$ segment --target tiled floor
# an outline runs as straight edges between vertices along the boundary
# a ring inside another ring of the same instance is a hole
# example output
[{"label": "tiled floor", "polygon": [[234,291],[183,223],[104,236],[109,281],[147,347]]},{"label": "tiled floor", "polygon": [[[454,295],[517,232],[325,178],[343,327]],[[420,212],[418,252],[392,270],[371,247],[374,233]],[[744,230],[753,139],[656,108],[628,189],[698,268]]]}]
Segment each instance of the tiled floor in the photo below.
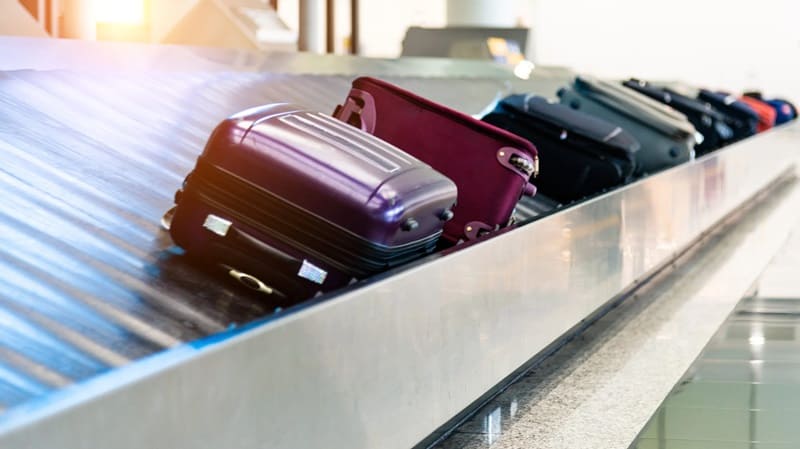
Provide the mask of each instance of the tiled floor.
[{"label": "tiled floor", "polygon": [[633,448],[640,449],[740,448],[757,449],[799,448],[800,443],[800,234],[796,232],[761,277],[756,295],[742,300],[696,361],[650,421]]},{"label": "tiled floor", "polygon": [[[778,205],[764,205],[741,223],[718,236],[688,261],[633,299],[623,303],[499,395],[435,448],[442,449],[514,448],[627,449],[648,423],[636,449],[699,449],[744,448],[771,449],[800,447],[800,398],[800,340],[795,340],[800,328],[800,293],[800,278],[791,278],[800,268],[800,192],[794,187]],[[759,280],[757,297],[742,302],[728,325],[716,333],[744,294]],[[662,401],[681,378],[689,381],[680,385],[678,396],[653,416]],[[686,371],[712,337],[707,354],[713,356],[694,367],[687,378]]]}]

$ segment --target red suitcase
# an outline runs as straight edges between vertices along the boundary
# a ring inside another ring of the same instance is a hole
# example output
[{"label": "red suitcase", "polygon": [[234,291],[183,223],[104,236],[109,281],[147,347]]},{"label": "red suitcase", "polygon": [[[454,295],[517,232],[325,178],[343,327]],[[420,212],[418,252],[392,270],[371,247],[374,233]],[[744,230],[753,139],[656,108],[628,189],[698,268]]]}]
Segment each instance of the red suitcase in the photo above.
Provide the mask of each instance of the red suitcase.
[{"label": "red suitcase", "polygon": [[774,127],[777,117],[777,113],[773,107],[761,100],[748,96],[743,96],[738,99],[745,103],[753,109],[758,115],[757,131],[762,132]]},{"label": "red suitcase", "polygon": [[368,77],[362,77],[353,81],[351,90],[344,104],[337,107],[334,116],[379,137],[422,160],[454,181],[458,188],[458,200],[453,219],[445,225],[443,237],[452,243],[475,238],[484,233],[493,231],[509,224],[516,203],[523,194],[533,195],[536,189],[528,180],[538,172],[538,160],[536,148],[528,141],[508,132],[426,99],[386,82]]},{"label": "red suitcase", "polygon": [[223,267],[230,275],[249,287],[282,299],[299,300],[345,285],[353,278],[362,278],[434,251],[444,223],[451,217],[457,193],[454,183],[427,165],[379,139],[355,129],[321,113],[310,112],[288,104],[275,104],[245,111],[223,121],[212,134],[192,173],[176,196],[177,205],[169,229],[174,242],[187,251],[187,255],[206,263]]}]

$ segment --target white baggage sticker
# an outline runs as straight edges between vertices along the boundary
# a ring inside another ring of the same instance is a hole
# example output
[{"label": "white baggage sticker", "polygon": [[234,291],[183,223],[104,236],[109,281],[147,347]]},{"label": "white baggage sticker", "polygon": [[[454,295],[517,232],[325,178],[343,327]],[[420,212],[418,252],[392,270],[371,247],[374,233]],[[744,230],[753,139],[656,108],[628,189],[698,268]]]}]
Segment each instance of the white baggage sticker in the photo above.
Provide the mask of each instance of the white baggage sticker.
[{"label": "white baggage sticker", "polygon": [[202,226],[209,231],[214,233],[222,237],[226,236],[232,224],[232,222],[212,214],[208,214]]},{"label": "white baggage sticker", "polygon": [[304,259],[300,268],[298,272],[298,276],[319,284],[323,284],[327,275],[326,271],[316,266]]}]

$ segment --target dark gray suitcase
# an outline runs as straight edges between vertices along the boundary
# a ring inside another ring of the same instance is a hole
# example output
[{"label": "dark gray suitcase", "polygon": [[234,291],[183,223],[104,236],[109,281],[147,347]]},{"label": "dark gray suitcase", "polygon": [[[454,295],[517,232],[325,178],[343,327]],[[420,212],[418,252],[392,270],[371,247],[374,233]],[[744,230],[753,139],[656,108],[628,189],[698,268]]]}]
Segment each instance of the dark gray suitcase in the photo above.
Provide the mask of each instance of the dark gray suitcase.
[{"label": "dark gray suitcase", "polygon": [[561,89],[558,93],[561,103],[619,125],[635,137],[641,143],[641,149],[636,153],[637,163],[636,175],[651,173],[691,160],[694,156],[694,147],[696,143],[696,130],[684,115],[641,94],[617,84],[603,81],[584,76],[578,76],[570,87]]}]

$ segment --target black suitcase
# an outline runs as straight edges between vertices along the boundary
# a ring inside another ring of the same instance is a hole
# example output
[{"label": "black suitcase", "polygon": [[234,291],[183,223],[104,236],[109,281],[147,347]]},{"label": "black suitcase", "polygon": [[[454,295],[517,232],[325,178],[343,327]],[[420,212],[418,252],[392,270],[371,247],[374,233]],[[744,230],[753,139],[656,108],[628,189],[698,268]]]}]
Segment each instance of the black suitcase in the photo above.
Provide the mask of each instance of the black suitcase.
[{"label": "black suitcase", "polygon": [[515,207],[514,214],[514,222],[518,224],[522,224],[529,221],[536,220],[555,212],[565,206],[555,200],[537,192],[536,196],[523,196],[519,201]]},{"label": "black suitcase", "polygon": [[727,123],[724,115],[716,110],[707,102],[686,96],[666,88],[658,87],[644,81],[633,78],[624,82],[623,85],[671,107],[687,116],[688,120],[694,125],[696,129],[703,137],[702,141],[695,146],[696,155],[702,155],[722,147],[734,141],[734,132]]},{"label": "black suitcase", "polygon": [[701,89],[697,97],[699,100],[707,102],[726,117],[726,123],[732,128],[734,135],[734,140],[740,140],[756,134],[759,118],[756,112],[746,104],[740,101],[734,96],[721,92],[715,92],[705,89]]},{"label": "black suitcase", "polygon": [[512,95],[500,101],[494,110],[483,118],[484,121],[514,133],[531,141],[537,146],[543,168],[537,180],[538,191],[559,202],[565,203],[583,198],[629,181],[635,170],[635,155],[641,145],[635,138],[618,126],[598,118],[534,95]]}]

